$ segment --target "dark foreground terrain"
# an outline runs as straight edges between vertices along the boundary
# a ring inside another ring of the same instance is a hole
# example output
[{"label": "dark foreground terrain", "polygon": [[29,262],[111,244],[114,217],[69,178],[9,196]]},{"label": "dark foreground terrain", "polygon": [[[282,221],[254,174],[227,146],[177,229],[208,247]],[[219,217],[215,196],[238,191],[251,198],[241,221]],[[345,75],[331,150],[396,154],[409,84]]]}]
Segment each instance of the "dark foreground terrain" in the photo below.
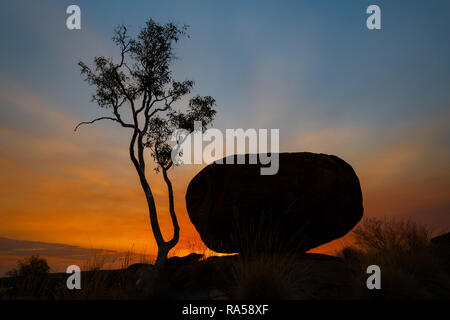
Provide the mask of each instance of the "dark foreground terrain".
[{"label": "dark foreground terrain", "polygon": [[[261,253],[250,256],[215,256],[206,258],[198,254],[170,258],[162,271],[156,272],[151,264],[134,264],[120,270],[94,270],[82,272],[81,278],[82,286],[81,290],[68,290],[66,286],[67,274],[59,273],[31,274],[0,279],[0,298],[5,299],[203,299],[207,300],[228,299],[262,299],[266,300],[287,299],[438,299],[450,299],[450,234],[445,234],[430,240],[426,232],[413,224],[370,221],[355,229],[358,246],[344,249],[339,257],[316,254],[265,254]],[[369,276],[366,272],[367,266],[374,264],[381,267],[381,290],[367,290],[366,281]]]}]

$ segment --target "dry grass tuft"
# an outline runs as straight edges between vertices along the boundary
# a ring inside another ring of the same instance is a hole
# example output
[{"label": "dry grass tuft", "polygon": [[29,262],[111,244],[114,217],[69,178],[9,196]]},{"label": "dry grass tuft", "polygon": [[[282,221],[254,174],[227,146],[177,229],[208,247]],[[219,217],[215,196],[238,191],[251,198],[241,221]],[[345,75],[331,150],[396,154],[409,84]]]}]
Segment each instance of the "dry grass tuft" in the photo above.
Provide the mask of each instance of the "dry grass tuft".
[{"label": "dry grass tuft", "polygon": [[263,300],[285,300],[302,299],[301,288],[303,279],[302,272],[300,272],[303,268],[299,266],[295,257],[284,253],[277,255],[273,254],[254,255],[250,257],[240,257],[234,267],[234,272],[235,286],[232,292],[233,298],[238,299]]},{"label": "dry grass tuft", "polygon": [[[447,299],[450,295],[450,278],[447,272],[448,262],[443,259],[441,255],[437,254],[430,244],[431,230],[407,220],[393,219],[365,219],[354,231],[356,242],[356,247],[348,247],[343,250],[340,255],[355,271],[357,275],[355,279],[355,297],[367,299]],[[378,265],[381,270],[381,290],[367,290],[366,285],[367,274],[366,270],[369,265]]]}]

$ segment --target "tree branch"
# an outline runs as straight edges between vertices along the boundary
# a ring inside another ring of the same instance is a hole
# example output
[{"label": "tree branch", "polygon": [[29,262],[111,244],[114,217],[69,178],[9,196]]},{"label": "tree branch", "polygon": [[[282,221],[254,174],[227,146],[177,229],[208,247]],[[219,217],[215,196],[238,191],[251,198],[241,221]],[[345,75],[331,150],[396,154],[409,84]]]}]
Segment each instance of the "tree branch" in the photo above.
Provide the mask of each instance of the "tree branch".
[{"label": "tree branch", "polygon": [[114,121],[120,123],[120,121],[118,119],[110,117],[99,117],[101,118],[97,118],[91,121],[80,122],[74,129],[74,131],[78,131],[77,130],[81,125],[85,125],[92,124],[98,121],[103,120],[109,120]]},{"label": "tree branch", "polygon": [[167,100],[167,98],[172,97],[172,95],[169,95],[160,99],[154,100],[155,101],[151,104],[153,105],[154,102],[158,102],[165,100],[165,106],[162,108],[158,108],[154,109],[151,113],[146,116],[149,118],[150,118],[155,114],[158,112],[160,112],[167,111],[171,106],[174,101],[173,97],[172,99],[173,100],[168,103]]}]

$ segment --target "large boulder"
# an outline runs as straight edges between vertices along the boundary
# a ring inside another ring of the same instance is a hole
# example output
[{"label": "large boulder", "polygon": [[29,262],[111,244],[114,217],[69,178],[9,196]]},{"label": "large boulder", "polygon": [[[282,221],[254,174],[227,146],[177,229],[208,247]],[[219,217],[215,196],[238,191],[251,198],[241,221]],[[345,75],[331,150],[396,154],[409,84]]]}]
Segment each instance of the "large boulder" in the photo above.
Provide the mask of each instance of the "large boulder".
[{"label": "large boulder", "polygon": [[363,203],[361,190],[358,178],[351,166],[337,156],[302,152],[303,153],[279,153],[279,169],[276,175],[260,175],[261,164],[248,164],[248,155],[245,164],[220,164],[214,163],[207,166],[193,178],[188,187],[186,195],[187,210],[190,218],[205,244],[211,249],[217,252],[228,253],[271,250],[287,252],[303,252],[343,236],[354,227],[363,216]]}]

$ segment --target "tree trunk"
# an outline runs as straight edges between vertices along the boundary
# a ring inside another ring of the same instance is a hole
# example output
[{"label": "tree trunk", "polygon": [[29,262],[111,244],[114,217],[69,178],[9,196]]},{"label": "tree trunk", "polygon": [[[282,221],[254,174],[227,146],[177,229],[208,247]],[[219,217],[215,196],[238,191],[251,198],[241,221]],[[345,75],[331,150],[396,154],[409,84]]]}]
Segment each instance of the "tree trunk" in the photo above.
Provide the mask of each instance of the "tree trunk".
[{"label": "tree trunk", "polygon": [[159,224],[158,220],[156,207],[153,195],[151,189],[145,176],[145,172],[143,172],[140,169],[138,172],[142,187],[145,194],[148,206],[150,220],[152,229],[158,249],[157,258],[155,262],[155,266],[157,269],[161,269],[165,263],[167,259],[167,255],[171,248],[167,244],[164,240]]},{"label": "tree trunk", "polygon": [[[172,239],[165,242],[158,222],[157,211],[153,195],[145,173],[145,167],[143,138],[143,134],[138,132],[136,127],[130,143],[129,153],[130,151],[130,157],[138,174],[142,188],[145,194],[148,206],[150,220],[152,229],[158,248],[157,258],[155,262],[155,266],[157,270],[160,270],[164,265],[167,260],[167,256],[169,252],[179,241],[179,226],[174,208],[174,201],[173,188],[170,179],[168,178],[167,171],[172,165],[172,162],[169,166],[165,167],[161,165],[163,176],[168,188],[169,202],[169,210],[174,231]],[[137,143],[138,158],[136,158],[135,149]],[[136,115],[135,117],[135,123],[137,123]]]},{"label": "tree trunk", "polygon": [[172,239],[168,242],[170,249],[172,248],[178,243],[179,239],[179,234],[180,228],[177,219],[174,207],[174,201],[173,188],[170,179],[168,178],[167,171],[171,166],[170,164],[170,166],[165,168],[163,166],[162,170],[163,176],[166,183],[167,184],[169,200],[169,212],[171,217],[173,229],[174,231]]},{"label": "tree trunk", "polygon": [[162,268],[167,260],[167,256],[169,252],[179,241],[179,232],[180,230],[176,215],[174,208],[174,203],[173,188],[167,174],[167,168],[163,168],[163,176],[168,188],[169,200],[169,209],[174,232],[172,239],[165,242],[158,222],[157,211],[152,192],[145,175],[145,171],[138,167],[137,170],[143,190],[145,194],[148,206],[150,220],[153,233],[154,234],[158,249],[157,257],[155,263],[157,270]]},{"label": "tree trunk", "polygon": [[[153,195],[145,174],[145,165],[143,153],[143,148],[142,138],[141,134],[137,140],[138,134],[138,130],[135,128],[130,144],[129,151],[131,160],[138,174],[142,188],[146,197],[149,212],[149,216],[152,229],[158,249],[157,258],[155,262],[155,266],[162,267],[167,259],[167,255],[169,250],[165,244],[158,221],[156,207]],[[138,155],[139,161],[136,157],[135,150],[135,146],[137,142],[138,150]],[[135,118],[135,124],[137,121]]]},{"label": "tree trunk", "polygon": [[167,185],[169,198],[169,210],[172,222],[173,228],[173,235],[172,239],[168,241],[164,241],[158,245],[158,253],[157,258],[155,264],[156,269],[159,270],[163,267],[167,259],[168,254],[173,247],[178,243],[179,239],[179,232],[180,230],[176,215],[174,208],[174,201],[173,188],[170,180],[168,177],[167,172],[168,168],[162,167],[162,171],[164,179]]},{"label": "tree trunk", "polygon": [[171,247],[166,243],[162,243],[164,244],[158,245],[158,249],[157,258],[155,262],[155,267],[156,271],[161,271],[167,261],[168,254],[172,247]]}]

